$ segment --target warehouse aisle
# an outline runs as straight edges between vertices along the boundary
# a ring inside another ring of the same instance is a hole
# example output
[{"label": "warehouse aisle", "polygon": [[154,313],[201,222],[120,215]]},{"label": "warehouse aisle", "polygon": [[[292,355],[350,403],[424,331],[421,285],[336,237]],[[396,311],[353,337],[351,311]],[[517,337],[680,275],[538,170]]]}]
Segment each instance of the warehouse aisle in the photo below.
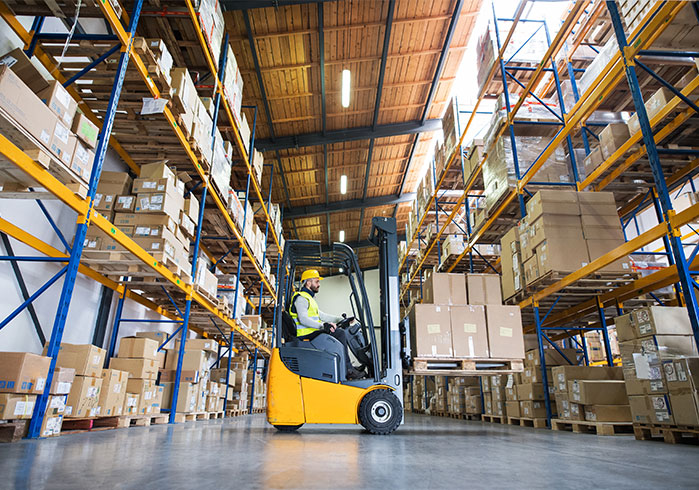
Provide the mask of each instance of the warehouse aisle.
[{"label": "warehouse aisle", "polygon": [[310,427],[296,434],[280,434],[267,425],[262,414],[249,417],[166,426],[76,434],[43,441],[26,441],[0,446],[0,474],[4,475],[3,488],[49,488],[53,489],[100,488],[368,488],[502,488],[514,485],[519,488],[696,488],[696,478],[687,470],[699,461],[699,447],[635,441],[632,437],[599,437],[408,414],[407,424],[389,437],[366,436],[358,427],[346,426],[332,429],[328,426]]}]

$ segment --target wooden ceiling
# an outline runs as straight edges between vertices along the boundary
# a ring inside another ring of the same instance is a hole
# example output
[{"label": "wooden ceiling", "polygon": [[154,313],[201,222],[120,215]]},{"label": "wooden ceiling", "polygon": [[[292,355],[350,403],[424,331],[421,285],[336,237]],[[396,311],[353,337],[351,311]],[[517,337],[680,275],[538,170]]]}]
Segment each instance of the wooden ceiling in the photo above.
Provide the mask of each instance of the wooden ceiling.
[{"label": "wooden ceiling", "polygon": [[[412,122],[441,118],[480,7],[482,0],[384,0],[343,0],[225,12],[227,32],[244,80],[244,104],[258,107],[256,138],[272,142],[277,138]],[[323,145],[320,137],[315,145],[264,152],[266,164],[274,164],[273,201],[283,203],[287,209],[351,200],[360,200],[415,191],[433,140],[433,133],[421,133],[342,142]],[[320,240],[326,243],[339,240],[339,230],[345,230],[345,242],[359,242],[369,237],[372,216],[397,216],[399,230],[405,229],[410,203],[377,207],[358,208],[284,220],[286,238]],[[341,105],[341,73],[345,68],[351,71],[351,95],[349,108]],[[368,249],[357,249],[362,267],[376,266],[377,255]],[[348,175],[348,192],[342,196],[339,187],[340,175]],[[382,88],[377,101],[384,50],[386,54]],[[441,76],[435,81],[444,45],[448,48],[441,64]],[[265,168],[264,189],[268,188],[271,168]],[[260,71],[258,76],[251,46],[255,51]],[[385,34],[389,23],[390,35],[385,49]],[[323,99],[322,69],[325,75],[325,95]],[[450,30],[457,7],[459,17]],[[260,76],[266,97],[263,101]],[[250,26],[251,37],[246,26],[246,16]],[[253,110],[246,110],[251,121]]]}]

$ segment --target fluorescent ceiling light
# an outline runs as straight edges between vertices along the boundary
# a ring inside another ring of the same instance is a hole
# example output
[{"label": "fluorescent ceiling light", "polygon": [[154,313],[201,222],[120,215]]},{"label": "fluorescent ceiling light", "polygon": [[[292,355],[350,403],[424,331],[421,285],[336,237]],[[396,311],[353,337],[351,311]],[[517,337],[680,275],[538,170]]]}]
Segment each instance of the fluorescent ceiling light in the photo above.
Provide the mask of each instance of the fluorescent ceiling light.
[{"label": "fluorescent ceiling light", "polygon": [[346,231],[342,230],[339,233],[339,240],[340,242],[344,242],[345,238],[345,232]]},{"label": "fluorescent ceiling light", "polygon": [[340,191],[342,195],[346,194],[347,190],[347,177],[346,175],[342,175],[340,179]]},{"label": "fluorescent ceiling light", "polygon": [[346,69],[342,71],[342,82],[341,99],[342,107],[347,108],[350,103],[350,71]]}]

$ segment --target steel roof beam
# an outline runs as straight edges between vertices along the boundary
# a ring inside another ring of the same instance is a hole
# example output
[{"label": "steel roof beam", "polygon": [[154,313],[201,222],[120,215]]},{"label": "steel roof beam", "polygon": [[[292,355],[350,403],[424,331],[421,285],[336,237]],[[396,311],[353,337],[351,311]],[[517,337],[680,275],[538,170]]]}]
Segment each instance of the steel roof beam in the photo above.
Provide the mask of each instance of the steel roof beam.
[{"label": "steel roof beam", "polygon": [[331,213],[355,210],[364,208],[394,205],[415,200],[416,193],[406,193],[400,196],[391,195],[371,198],[365,200],[357,199],[332,202],[327,205],[323,204],[319,205],[284,208],[284,218],[292,219],[325,214],[326,212]]}]

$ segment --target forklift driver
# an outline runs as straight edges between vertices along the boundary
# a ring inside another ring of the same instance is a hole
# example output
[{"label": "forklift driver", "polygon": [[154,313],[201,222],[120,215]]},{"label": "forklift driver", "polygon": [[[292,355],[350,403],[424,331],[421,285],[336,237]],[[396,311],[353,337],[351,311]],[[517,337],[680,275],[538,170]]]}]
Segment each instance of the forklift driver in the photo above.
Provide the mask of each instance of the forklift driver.
[{"label": "forklift driver", "polygon": [[318,305],[314,298],[315,294],[319,291],[321,278],[317,270],[310,269],[303,272],[301,279],[302,289],[294,293],[291,303],[290,314],[296,326],[298,339],[302,340],[318,331],[323,331],[328,326],[328,333],[343,344],[345,352],[347,379],[358,379],[364,376],[363,372],[355,369],[350,360],[346,332],[335,324],[343,318],[327,314],[319,310]]}]

